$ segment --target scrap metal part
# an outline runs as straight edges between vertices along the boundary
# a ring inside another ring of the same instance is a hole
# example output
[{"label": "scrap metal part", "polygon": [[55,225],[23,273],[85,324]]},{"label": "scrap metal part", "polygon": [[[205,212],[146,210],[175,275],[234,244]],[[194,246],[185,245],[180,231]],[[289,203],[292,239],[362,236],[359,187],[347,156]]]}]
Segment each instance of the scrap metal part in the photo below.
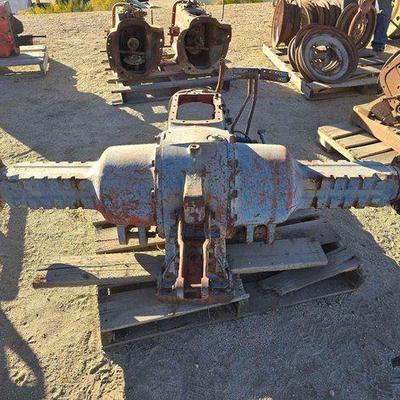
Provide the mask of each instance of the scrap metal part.
[{"label": "scrap metal part", "polygon": [[358,50],[366,47],[370,41],[374,33],[377,20],[377,12],[375,6],[375,0],[364,0],[358,4],[353,3],[346,6],[340,16],[337,22],[336,27],[351,37],[354,41]]},{"label": "scrap metal part", "polygon": [[400,152],[400,135],[399,137],[400,126],[400,50],[389,58],[379,73],[378,81],[382,89],[383,93],[379,98],[367,104],[354,107],[352,117],[354,122],[368,131],[380,140],[390,146],[395,150]]},{"label": "scrap metal part", "polygon": [[[40,163],[0,166],[0,199],[11,207],[45,208],[83,208],[98,210],[108,222],[117,225],[123,242],[125,232],[132,226],[138,227],[143,237],[154,225],[160,237],[165,238],[165,262],[158,281],[158,296],[160,300],[172,302],[219,302],[229,300],[233,295],[233,282],[226,251],[226,242],[240,230],[246,229],[248,242],[254,241],[256,227],[262,227],[265,233],[264,242],[271,243],[274,239],[274,227],[287,220],[292,213],[300,209],[317,208],[381,207],[392,204],[398,211],[400,195],[400,171],[398,165],[388,166],[376,163],[304,161],[295,160],[284,146],[242,141],[228,129],[227,109],[219,92],[210,90],[185,90],[172,96],[167,130],[158,135],[156,143],[109,147],[97,161],[84,163]],[[250,68],[229,72],[239,77],[287,81],[287,74]],[[198,110],[202,105],[209,108],[209,116],[199,120],[187,116],[187,106]]]},{"label": "scrap metal part", "polygon": [[374,4],[374,0],[362,0],[359,4],[353,3],[347,6],[342,10],[340,1],[334,0],[278,0],[275,7],[272,25],[272,43],[275,48],[282,44],[288,46],[294,37],[298,34],[299,30],[311,24],[315,24],[336,27],[351,37],[355,42],[357,48],[361,49],[367,46],[374,32],[377,18],[377,13]]},{"label": "scrap metal part", "polygon": [[228,51],[232,33],[230,25],[219,21],[208,13],[205,10],[197,0],[179,0],[173,6],[171,26],[169,30],[171,44],[175,54],[175,60],[186,74],[208,74],[217,71],[221,59],[224,59]]},{"label": "scrap metal part", "polygon": [[15,17],[12,13],[12,11],[8,1],[3,2],[5,3],[0,3],[0,57],[4,58],[20,54],[20,46],[25,45],[32,45],[34,37],[46,37],[42,35],[38,36],[30,35],[21,35],[24,29],[22,22]]},{"label": "scrap metal part", "polygon": [[107,36],[107,54],[110,66],[118,75],[123,82],[128,84],[137,81],[141,81],[146,78],[149,74],[156,70],[161,61],[164,42],[164,36],[163,29],[149,24],[145,19],[146,13],[142,8],[135,4],[127,3],[116,3],[112,9],[112,27]]},{"label": "scrap metal part", "polygon": [[302,28],[289,44],[288,51],[288,58],[295,71],[299,71],[307,82],[315,81],[332,84],[344,81],[357,69],[359,57],[357,49],[353,41],[336,27],[314,24],[309,24]]},{"label": "scrap metal part", "polygon": [[278,0],[275,7],[272,25],[272,43],[275,48],[281,45],[289,45],[290,41],[294,38],[300,29],[310,24],[315,24],[333,26],[335,25],[341,13],[341,3],[337,0],[307,0],[303,1],[291,0]]}]

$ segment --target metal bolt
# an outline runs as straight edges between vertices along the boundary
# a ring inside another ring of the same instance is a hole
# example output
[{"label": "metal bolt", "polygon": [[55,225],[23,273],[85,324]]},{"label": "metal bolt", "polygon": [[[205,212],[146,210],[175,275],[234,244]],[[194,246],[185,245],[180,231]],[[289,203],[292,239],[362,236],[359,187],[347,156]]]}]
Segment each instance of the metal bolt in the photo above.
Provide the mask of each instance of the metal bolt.
[{"label": "metal bolt", "polygon": [[199,153],[200,151],[200,145],[198,144],[190,144],[189,147],[189,151],[191,155],[195,155]]}]

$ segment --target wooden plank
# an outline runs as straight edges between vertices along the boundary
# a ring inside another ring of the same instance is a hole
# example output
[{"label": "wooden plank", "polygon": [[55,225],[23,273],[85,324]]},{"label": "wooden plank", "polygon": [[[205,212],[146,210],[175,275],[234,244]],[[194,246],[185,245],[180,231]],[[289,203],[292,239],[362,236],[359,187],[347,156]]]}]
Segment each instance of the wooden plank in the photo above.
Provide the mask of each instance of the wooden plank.
[{"label": "wooden plank", "polygon": [[186,88],[191,88],[208,86],[217,83],[219,77],[205,77],[201,78],[195,78],[191,79],[177,80],[165,82],[145,83],[140,85],[132,86],[124,86],[116,88],[111,90],[112,93],[139,93],[155,91],[167,89]]},{"label": "wooden plank", "polygon": [[47,46],[38,44],[39,45],[34,45],[20,46],[20,51],[21,53],[30,52],[44,52],[47,50]]},{"label": "wooden plank", "polygon": [[290,73],[290,83],[294,85],[298,90],[303,90],[303,87],[308,85],[304,81],[298,74],[294,72],[290,65],[286,63],[282,60],[280,56],[278,56],[274,50],[268,46],[264,44],[263,47],[263,52],[278,69]]},{"label": "wooden plank", "polygon": [[99,256],[92,256],[64,257],[55,263],[50,263],[50,265],[37,271],[33,281],[34,288],[66,287],[100,285],[117,285],[148,282],[155,281],[162,268],[164,257],[163,252],[143,252],[141,253],[110,254]]},{"label": "wooden plank", "polygon": [[322,245],[324,245],[336,242],[340,240],[340,236],[334,231],[332,227],[327,220],[321,219],[314,220],[290,224],[276,227],[276,239],[283,239],[306,238],[317,241]]},{"label": "wooden plank", "polygon": [[[269,312],[279,309],[323,298],[327,298],[341,294],[350,293],[360,286],[363,281],[362,273],[358,270],[348,273],[344,273],[329,279],[288,294],[284,296],[280,296],[276,293],[272,291],[267,292],[258,285],[257,282],[245,283],[244,285],[245,291],[251,296],[247,301],[248,307],[239,316],[233,304],[228,304],[196,312],[175,317],[171,319],[166,319],[107,332],[102,332],[101,336],[102,338],[103,348],[110,348],[127,343],[172,334],[184,330],[202,327],[221,322]],[[236,302],[236,304],[241,304],[247,300]]]},{"label": "wooden plank", "polygon": [[10,59],[8,58],[0,59],[0,67],[13,67],[22,66],[39,65],[43,62],[43,58],[38,57],[20,58],[15,57],[10,57]]},{"label": "wooden plank", "polygon": [[354,125],[346,121],[347,122],[338,123],[334,125],[329,125],[321,126],[319,129],[323,135],[336,140],[352,136],[363,131],[360,127]]},{"label": "wooden plank", "polygon": [[258,282],[261,287],[267,290],[273,290],[282,296],[286,294],[303,288],[323,280],[328,279],[339,274],[352,271],[360,267],[361,261],[355,257],[353,252],[345,248],[341,248],[327,255],[328,257],[328,265],[319,267],[320,268],[305,269],[293,271],[285,271],[274,275]]},{"label": "wooden plank", "polygon": [[[148,243],[144,245],[139,244],[139,240],[138,237],[134,238],[130,238],[127,245],[121,245],[118,239],[117,230],[115,226],[105,228],[101,229],[96,229],[96,237],[95,250],[96,254],[113,253],[135,251],[139,251],[164,247],[164,240],[157,236],[148,238]],[[155,234],[154,228],[153,230],[152,234]]]},{"label": "wooden plank", "polygon": [[330,133],[325,130],[326,126],[321,126],[323,127],[318,128],[318,132],[319,140],[320,144],[329,152],[332,149],[336,150],[337,152],[346,158],[351,161],[354,161],[354,156],[350,149],[348,149],[338,144],[338,141],[334,139],[336,138],[331,137]]},{"label": "wooden plank", "polygon": [[353,148],[352,147],[351,152],[354,158],[359,159],[378,154],[386,152],[391,149],[385,143],[379,142],[377,143]]},{"label": "wooden plank", "polygon": [[[108,296],[99,297],[99,308],[100,326],[101,332],[111,332],[116,330],[148,323],[177,317],[188,314],[210,309],[222,305],[218,303],[214,304],[202,303],[194,304],[170,303],[160,302],[156,297],[156,288],[146,288],[126,291],[112,294]],[[243,300],[248,299],[249,295],[244,290],[240,278],[235,278],[235,293],[231,300],[227,304]]]},{"label": "wooden plank", "polygon": [[362,132],[358,134],[357,134],[341,139],[337,140],[338,145],[339,145],[347,149],[354,147],[357,147],[376,143],[379,141],[367,132]]},{"label": "wooden plank", "polygon": [[305,268],[315,267],[327,264],[328,260],[321,247],[320,243],[314,240],[306,238],[299,238],[295,239],[290,239],[276,240],[272,245],[266,245],[263,243],[241,244],[227,245],[227,253],[230,267],[232,272],[236,274],[244,274]]},{"label": "wooden plank", "polygon": [[28,66],[37,65],[41,67],[42,72],[47,71],[48,55],[47,47],[43,45],[37,45],[35,46],[21,46],[21,51],[20,55],[4,58],[0,58],[0,67],[4,68],[24,66]]},{"label": "wooden plank", "polygon": [[399,153],[393,150],[391,150],[384,153],[379,154],[371,156],[367,156],[367,157],[360,159],[363,161],[373,161],[382,163],[387,164],[391,164],[394,158],[398,156],[400,154]]}]

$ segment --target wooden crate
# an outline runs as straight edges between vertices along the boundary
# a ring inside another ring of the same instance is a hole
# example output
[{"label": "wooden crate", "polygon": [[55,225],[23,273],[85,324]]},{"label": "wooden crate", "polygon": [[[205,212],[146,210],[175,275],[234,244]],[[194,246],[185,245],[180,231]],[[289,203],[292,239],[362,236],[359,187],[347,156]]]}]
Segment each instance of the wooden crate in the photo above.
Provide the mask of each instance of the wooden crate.
[{"label": "wooden crate", "polygon": [[48,48],[44,45],[33,45],[29,46],[20,46],[20,54],[18,55],[5,58],[0,58],[0,68],[9,68],[29,66],[39,66],[40,70],[43,74],[47,73],[49,66]]},{"label": "wooden crate", "polygon": [[349,122],[339,124],[322,126],[318,130],[318,134],[319,142],[324,149],[328,152],[336,151],[350,161],[356,160],[367,161],[373,161],[389,164],[399,153],[389,146],[385,144],[371,134],[361,128],[354,125]]},{"label": "wooden crate", "polygon": [[[116,243],[116,228],[100,219],[93,222],[96,230],[102,232],[99,236],[108,253],[79,257],[66,257],[39,270],[34,279],[34,286],[43,288],[97,285],[98,289],[98,302],[101,337],[104,348],[133,341],[226,320],[246,316],[337,294],[350,292],[360,285],[363,279],[360,270],[361,262],[352,252],[340,244],[340,239],[326,220],[319,217],[319,213],[309,210],[296,212],[288,221],[276,227],[276,241],[271,245],[256,243],[247,245],[232,243],[227,245],[227,255],[234,274],[235,288],[233,296],[228,302],[217,304],[165,304],[156,299],[156,282],[163,263],[163,251],[160,245],[149,244],[147,248],[137,250],[138,240],[134,236],[126,246]],[[108,229],[115,231],[115,235],[101,236]]]},{"label": "wooden crate", "polygon": [[289,62],[286,48],[282,49],[274,49],[264,44],[263,52],[277,68],[290,74],[290,81],[295,88],[300,91],[303,96],[310,100],[325,99],[339,97],[356,93],[365,93],[367,92],[376,93],[378,88],[377,81],[377,77],[383,65],[390,55],[385,53],[383,56],[374,56],[372,52],[365,52],[361,54],[357,71],[345,82],[334,84],[327,84],[316,82],[306,82],[299,72],[295,72]]}]

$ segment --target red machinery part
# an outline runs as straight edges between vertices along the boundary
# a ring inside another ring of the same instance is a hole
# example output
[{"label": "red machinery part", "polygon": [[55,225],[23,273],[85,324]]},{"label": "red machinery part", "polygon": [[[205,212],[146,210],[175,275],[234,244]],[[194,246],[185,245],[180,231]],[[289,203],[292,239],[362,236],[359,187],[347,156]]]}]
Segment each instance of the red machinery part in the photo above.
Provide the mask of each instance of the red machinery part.
[{"label": "red machinery part", "polygon": [[[22,24],[16,19],[12,15],[11,10],[7,2],[0,5],[0,57],[5,58],[15,54],[19,54],[19,48],[17,42],[17,33],[21,33]],[[15,32],[12,28],[19,28],[20,32]],[[15,21],[13,24],[13,19]]]}]

